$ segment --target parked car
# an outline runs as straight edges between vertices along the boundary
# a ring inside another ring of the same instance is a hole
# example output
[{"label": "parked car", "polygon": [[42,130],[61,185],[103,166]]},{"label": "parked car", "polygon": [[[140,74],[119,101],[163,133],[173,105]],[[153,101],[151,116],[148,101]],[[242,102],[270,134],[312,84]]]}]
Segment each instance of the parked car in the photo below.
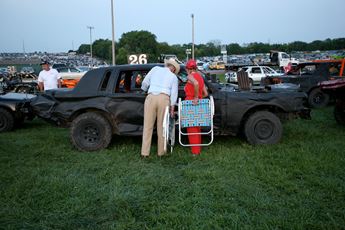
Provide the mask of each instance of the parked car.
[{"label": "parked car", "polygon": [[31,110],[30,103],[31,99],[35,97],[35,95],[28,94],[12,93],[8,93],[6,94],[0,95],[0,133],[12,130],[13,128],[18,127],[23,123],[25,119],[31,120],[35,117]]},{"label": "parked car", "polygon": [[204,70],[204,64],[206,63],[202,62],[197,62],[197,66],[198,70]]},{"label": "parked car", "polygon": [[[273,77],[277,76],[281,76],[284,74],[280,73],[279,73],[270,67],[266,66],[247,66],[243,67],[238,71],[243,70],[247,72],[250,79],[252,85],[261,83],[262,78],[269,76]],[[228,72],[225,74],[225,78],[226,82],[231,83],[237,83],[237,72]]]},{"label": "parked car", "polygon": [[[31,106],[37,116],[61,126],[70,127],[70,139],[76,148],[83,151],[90,151],[99,150],[107,147],[111,141],[113,134],[129,136],[141,136],[143,129],[144,103],[146,95],[141,89],[141,82],[149,70],[158,64],[147,64],[145,65],[119,65],[111,67],[95,69],[87,72],[74,89],[60,89],[50,90],[40,95],[31,102]],[[309,109],[304,108],[303,104],[306,98],[305,94],[294,89],[284,89],[277,86],[256,91],[241,91],[235,88],[204,80],[209,92],[214,97],[215,105],[214,130],[216,135],[236,135],[240,133],[244,133],[248,142],[252,144],[273,144],[278,142],[282,135],[282,128],[281,119],[296,117],[309,118]],[[184,87],[187,77],[186,70],[182,67],[179,77],[179,97],[184,98]]]},{"label": "parked car", "polygon": [[64,68],[67,67],[65,68],[69,67],[65,64],[63,63],[54,63],[51,67],[54,69],[60,68]]},{"label": "parked car", "polygon": [[56,69],[60,74],[62,81],[62,87],[71,88],[73,88],[78,84],[79,80],[83,77],[86,72],[87,71],[82,71],[76,68],[70,67],[61,67],[63,68],[58,68]]},{"label": "parked car", "polygon": [[31,66],[27,67],[22,67],[21,71],[19,72],[22,74],[32,74],[36,72],[34,70],[33,67],[29,67]]},{"label": "parked car", "polygon": [[63,67],[55,69],[59,72],[62,79],[76,79],[80,80],[81,76],[82,78],[86,72],[87,71],[82,71],[76,68],[72,67]]},{"label": "parked car", "polygon": [[330,98],[330,94],[320,89],[319,83],[323,81],[339,79],[343,79],[345,76],[345,59],[338,60],[321,60],[310,62],[306,62],[298,64],[298,65],[290,70],[286,75],[280,76],[270,76],[265,79],[266,83],[269,84],[292,83],[300,86],[303,91],[308,94],[308,102],[311,107],[319,108],[328,105]]},{"label": "parked car", "polygon": [[225,70],[225,63],[222,61],[216,61],[218,62],[214,62],[210,63],[209,68],[211,70]]},{"label": "parked car", "polygon": [[11,92],[22,93],[32,93],[30,94],[36,93],[38,88],[38,84],[36,80],[31,80],[29,81],[23,80],[21,76],[17,75],[12,75],[12,77],[9,73],[5,72],[0,72],[0,94]]}]

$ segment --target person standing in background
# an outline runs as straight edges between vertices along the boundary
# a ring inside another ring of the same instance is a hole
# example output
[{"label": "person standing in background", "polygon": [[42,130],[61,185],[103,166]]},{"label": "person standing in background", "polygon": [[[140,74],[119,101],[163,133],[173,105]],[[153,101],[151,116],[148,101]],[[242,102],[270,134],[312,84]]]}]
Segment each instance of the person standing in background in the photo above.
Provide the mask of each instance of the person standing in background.
[{"label": "person standing in background", "polygon": [[61,88],[61,77],[57,70],[50,68],[49,62],[45,61],[44,61],[40,64],[43,70],[39,73],[38,80],[39,86],[39,90],[43,92],[44,91],[52,89]]}]

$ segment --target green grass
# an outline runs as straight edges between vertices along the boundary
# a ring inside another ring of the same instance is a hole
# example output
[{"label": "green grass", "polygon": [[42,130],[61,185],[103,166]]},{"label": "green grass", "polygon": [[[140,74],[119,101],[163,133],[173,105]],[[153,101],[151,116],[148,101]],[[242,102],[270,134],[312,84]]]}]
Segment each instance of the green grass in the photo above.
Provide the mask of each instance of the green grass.
[{"label": "green grass", "polygon": [[345,129],[336,125],[332,115],[332,107],[312,112],[312,121],[294,120],[284,124],[284,132],[282,142],[273,146],[250,146],[243,139],[236,137],[216,137],[214,144],[204,150],[199,158],[192,158],[188,148],[177,146],[172,154],[162,159],[155,156],[155,145],[150,159],[141,160],[139,156],[141,145],[140,137],[114,137],[111,146],[107,149],[99,152],[87,153],[77,152],[70,143],[67,129],[57,128],[38,120],[26,124],[23,128],[0,135],[0,164],[1,168],[0,205],[0,229],[7,229],[345,229]]}]

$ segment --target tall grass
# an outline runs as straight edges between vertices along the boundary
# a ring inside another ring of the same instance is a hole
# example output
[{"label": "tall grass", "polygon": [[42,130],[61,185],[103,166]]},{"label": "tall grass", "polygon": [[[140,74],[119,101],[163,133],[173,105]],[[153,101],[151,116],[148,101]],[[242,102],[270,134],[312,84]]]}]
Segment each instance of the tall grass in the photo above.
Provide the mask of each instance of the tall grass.
[{"label": "tall grass", "polygon": [[114,137],[111,146],[106,150],[90,153],[77,152],[68,141],[68,130],[51,126],[38,119],[13,132],[0,134],[0,164],[1,168],[0,205],[0,227],[4,229],[344,229],[345,223],[345,128],[337,126],[332,116],[331,108],[314,111],[310,121],[296,120],[285,123],[283,138],[280,144],[269,146],[250,146],[243,139],[236,137],[216,137],[213,145],[203,149],[201,157],[193,158],[188,149],[176,145],[173,153],[160,159],[154,154],[156,149],[154,142],[151,157],[143,160],[139,157],[141,145],[141,137]]}]

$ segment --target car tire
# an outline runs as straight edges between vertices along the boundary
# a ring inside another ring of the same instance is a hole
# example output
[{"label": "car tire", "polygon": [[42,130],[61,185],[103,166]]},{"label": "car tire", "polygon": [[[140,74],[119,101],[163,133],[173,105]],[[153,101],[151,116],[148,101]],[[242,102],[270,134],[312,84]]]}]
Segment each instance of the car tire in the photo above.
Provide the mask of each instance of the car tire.
[{"label": "car tire", "polygon": [[250,87],[254,86],[254,83],[252,78],[249,78],[250,86]]},{"label": "car tire", "polygon": [[320,89],[319,88],[315,88],[309,93],[308,100],[309,105],[314,108],[321,108],[327,106],[330,100],[330,95],[324,92]]},{"label": "car tire", "polygon": [[251,115],[247,120],[244,127],[244,133],[246,138],[249,143],[253,145],[268,144],[275,144],[279,142],[282,136],[282,125],[280,119],[274,114],[270,112],[266,111],[258,111]]},{"label": "car tire", "polygon": [[112,136],[112,130],[110,125],[107,119],[103,116],[97,113],[92,112],[88,112],[80,115],[73,120],[71,127],[70,134],[70,138],[72,143],[78,150],[83,151],[95,151],[100,150],[106,148],[110,144]]},{"label": "car tire", "polygon": [[7,110],[3,108],[0,108],[0,133],[2,132],[6,132],[12,130],[14,127],[14,118],[12,114]]},{"label": "car tire", "polygon": [[341,125],[345,126],[345,108],[342,106],[336,105],[334,108],[334,116],[337,123]]}]

